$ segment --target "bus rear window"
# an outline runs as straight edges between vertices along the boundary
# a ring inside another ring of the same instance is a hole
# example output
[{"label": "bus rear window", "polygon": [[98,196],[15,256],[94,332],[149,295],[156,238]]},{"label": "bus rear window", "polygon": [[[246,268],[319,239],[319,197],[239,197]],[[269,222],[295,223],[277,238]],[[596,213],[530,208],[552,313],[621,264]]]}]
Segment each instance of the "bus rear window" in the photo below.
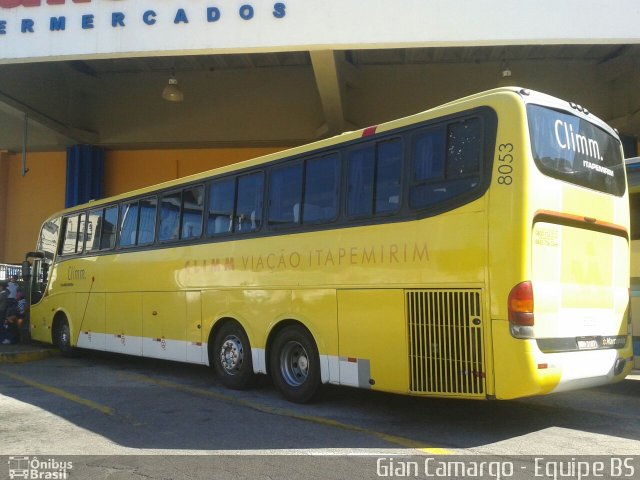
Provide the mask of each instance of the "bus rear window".
[{"label": "bus rear window", "polygon": [[545,174],[564,181],[621,197],[625,190],[624,166],[621,154],[619,141],[598,127],[585,120],[567,113],[536,105],[528,105],[527,109],[532,151],[537,166]]}]

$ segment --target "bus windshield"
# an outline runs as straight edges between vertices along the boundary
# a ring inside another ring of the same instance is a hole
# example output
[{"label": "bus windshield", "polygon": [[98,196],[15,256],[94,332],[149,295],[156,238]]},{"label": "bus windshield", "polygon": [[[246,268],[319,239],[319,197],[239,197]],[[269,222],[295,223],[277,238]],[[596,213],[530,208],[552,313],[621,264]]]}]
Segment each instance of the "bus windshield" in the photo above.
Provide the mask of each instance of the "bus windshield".
[{"label": "bus windshield", "polygon": [[545,174],[558,179],[617,196],[623,196],[625,188],[624,166],[618,140],[593,124],[574,115],[538,105],[530,104],[527,109],[532,151],[535,162],[540,170]]},{"label": "bus windshield", "polygon": [[55,218],[44,223],[42,227],[39,239],[37,245],[37,250],[44,252],[46,258],[50,263],[54,258],[59,232],[60,218]]}]

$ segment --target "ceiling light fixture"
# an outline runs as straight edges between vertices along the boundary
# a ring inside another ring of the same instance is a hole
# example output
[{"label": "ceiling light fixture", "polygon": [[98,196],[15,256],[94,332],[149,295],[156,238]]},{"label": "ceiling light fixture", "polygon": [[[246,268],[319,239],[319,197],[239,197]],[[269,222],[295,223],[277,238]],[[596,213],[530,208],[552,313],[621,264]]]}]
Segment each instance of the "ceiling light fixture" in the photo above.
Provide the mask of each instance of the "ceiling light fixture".
[{"label": "ceiling light fixture", "polygon": [[502,65],[500,72],[500,77],[498,81],[498,86],[508,86],[513,85],[514,81],[512,77],[512,72],[507,62],[503,60]]},{"label": "ceiling light fixture", "polygon": [[173,72],[169,78],[168,83],[165,87],[162,93],[162,98],[168,101],[175,102],[180,102],[184,100],[184,95],[182,90]]}]

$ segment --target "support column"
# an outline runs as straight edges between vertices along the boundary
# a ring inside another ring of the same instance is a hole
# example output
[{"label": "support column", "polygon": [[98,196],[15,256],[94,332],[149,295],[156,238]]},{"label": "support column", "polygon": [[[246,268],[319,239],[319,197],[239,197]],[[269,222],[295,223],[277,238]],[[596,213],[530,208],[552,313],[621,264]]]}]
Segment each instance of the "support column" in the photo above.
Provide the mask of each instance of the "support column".
[{"label": "support column", "polygon": [[104,166],[104,152],[101,148],[88,145],[77,145],[67,148],[67,167],[65,207],[71,207],[88,201],[94,199],[98,199],[102,197],[103,188]]},{"label": "support column", "polygon": [[0,151],[0,263],[6,263],[6,238],[8,229],[7,222],[8,183],[9,169],[9,161],[10,155],[5,151]]}]

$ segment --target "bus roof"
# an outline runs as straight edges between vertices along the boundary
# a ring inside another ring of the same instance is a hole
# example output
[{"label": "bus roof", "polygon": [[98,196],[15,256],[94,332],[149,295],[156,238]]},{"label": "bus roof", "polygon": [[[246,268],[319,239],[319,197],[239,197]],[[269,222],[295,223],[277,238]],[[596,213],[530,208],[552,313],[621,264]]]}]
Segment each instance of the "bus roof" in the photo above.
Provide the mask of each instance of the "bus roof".
[{"label": "bus roof", "polygon": [[498,88],[473,94],[432,108],[427,110],[376,125],[353,131],[347,131],[335,136],[228,165],[126,192],[120,194],[91,201],[61,210],[50,216],[47,220],[69,213],[109,204],[131,197],[135,197],[161,190],[168,189],[211,177],[269,163],[280,159],[330,147],[366,136],[373,132],[380,133],[402,127],[421,120],[421,117],[429,117],[435,115],[446,115],[448,110],[455,108],[460,104],[499,94],[515,94],[526,103],[534,103],[562,109],[584,118],[600,127],[616,138],[618,137],[615,131],[603,121],[578,105],[543,93],[515,86]]}]

